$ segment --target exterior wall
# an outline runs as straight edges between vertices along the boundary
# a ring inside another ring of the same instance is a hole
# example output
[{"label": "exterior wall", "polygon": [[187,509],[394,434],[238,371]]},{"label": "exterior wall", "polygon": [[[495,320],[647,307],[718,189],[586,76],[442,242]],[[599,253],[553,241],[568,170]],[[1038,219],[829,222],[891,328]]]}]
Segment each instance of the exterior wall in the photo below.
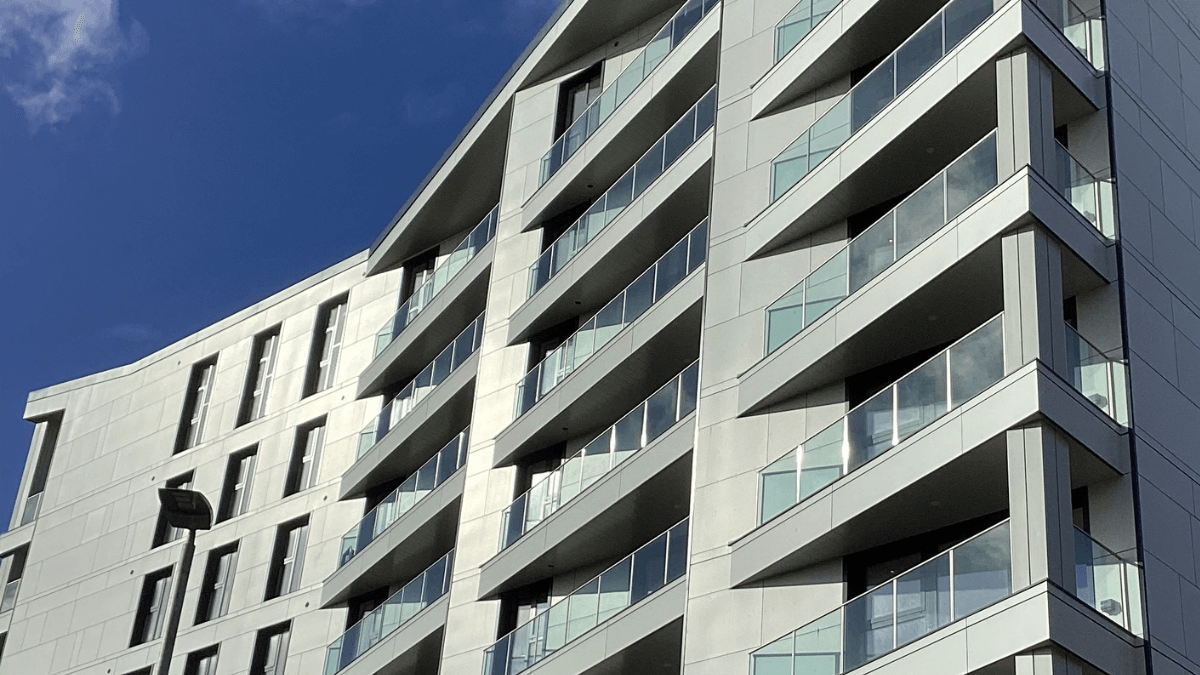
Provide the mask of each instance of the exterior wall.
[{"label": "exterior wall", "polygon": [[[0,673],[124,673],[158,662],[160,639],[130,649],[133,622],[145,574],[176,564],[183,540],[150,549],[159,511],[156,491],[168,479],[194,470],[194,486],[217,507],[230,454],[257,444],[258,452],[249,511],[199,534],[172,671],[182,673],[186,653],[218,643],[221,673],[248,673],[256,631],[291,619],[289,671],[320,672],[328,643],[342,631],[344,611],[315,612],[322,581],[337,560],[341,536],[355,522],[360,506],[337,501],[339,478],[354,458],[358,432],[373,414],[374,401],[354,401],[355,380],[372,356],[374,333],[393,310],[398,274],[364,278],[366,256],[360,254],[135,364],[31,393],[26,415],[31,418],[62,410],[62,428],[37,520],[2,536],[0,545],[21,536],[32,538],[18,601],[9,621]],[[320,304],[349,291],[348,319],[335,387],[306,398],[300,398]],[[310,517],[309,541],[300,591],[262,602],[277,525],[305,515]],[[282,322],[281,342],[266,416],[235,429],[254,334]],[[219,361],[204,440],[198,447],[172,455],[192,363],[214,355]],[[209,549],[240,541],[231,607],[224,617],[192,627]],[[298,426],[327,415],[325,444],[318,486],[284,498],[285,481]]]},{"label": "exterior wall", "polygon": [[1200,8],[1190,2],[1107,0],[1111,73],[1112,131],[1119,192],[1124,276],[1125,325],[1131,370],[1142,547],[1147,577],[1147,604],[1156,673],[1200,672],[1200,542],[1200,455],[1197,451],[1200,355],[1200,282],[1194,272],[1200,268],[1200,45]]}]

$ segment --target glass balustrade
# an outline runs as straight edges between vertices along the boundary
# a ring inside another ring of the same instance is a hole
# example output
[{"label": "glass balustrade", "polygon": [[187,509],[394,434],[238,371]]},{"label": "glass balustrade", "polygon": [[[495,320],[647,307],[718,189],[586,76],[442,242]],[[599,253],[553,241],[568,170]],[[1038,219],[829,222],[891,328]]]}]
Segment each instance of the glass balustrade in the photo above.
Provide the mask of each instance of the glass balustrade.
[{"label": "glass balustrade", "polygon": [[1075,596],[1134,635],[1143,636],[1142,610],[1141,569],[1139,565],[1106,548],[1082,530],[1075,528]]},{"label": "glass balustrade", "polygon": [[772,353],[815,321],[890,267],[893,263],[909,253],[959,215],[969,206],[997,186],[996,132],[992,132],[934,178],[916,191],[766,309],[766,354]]},{"label": "glass balustrade", "polygon": [[328,646],[324,671],[324,675],[332,675],[340,671],[411,619],[422,610],[435,602],[449,591],[453,550],[441,558],[351,627],[340,637]]},{"label": "glass balustrade", "polygon": [[998,315],[927,362],[857,407],[760,472],[758,523],[765,523],[899,444],[1000,381],[1004,376],[1003,336],[1002,315]]},{"label": "glass balustrade", "polygon": [[20,523],[21,527],[35,521],[40,509],[40,504],[43,493],[39,492],[28,497],[25,503]]},{"label": "glass balustrade", "polygon": [[628,98],[690,33],[709,12],[718,5],[719,0],[689,0],[672,18],[622,72],[556,141],[541,161],[538,187],[543,186],[584,143]]},{"label": "glass balustrade", "polygon": [[1098,178],[1084,167],[1061,144],[1056,143],[1056,160],[1054,186],[1070,204],[1107,238],[1112,239],[1116,236],[1113,180]]},{"label": "glass balustrade", "polygon": [[356,458],[361,458],[453,372],[477,350],[482,339],[484,314],[480,315],[470,324],[425,368],[399,393],[384,405],[379,415],[360,432]]},{"label": "glass balustrade", "polygon": [[1104,43],[1104,19],[1101,6],[1097,0],[1086,10],[1071,0],[1063,0],[1064,23],[1062,30],[1067,39],[1083,54],[1096,70],[1102,71],[1106,70],[1106,57]]},{"label": "glass balustrade", "polygon": [[775,26],[775,43],[774,62],[777,63],[797,45],[839,4],[842,0],[802,0]]},{"label": "glass balustrade", "polygon": [[1,597],[0,595],[0,613],[10,612],[14,607],[16,599],[20,586],[21,579],[8,582],[5,586]]},{"label": "glass balustrade", "polygon": [[860,81],[840,100],[772,162],[771,187],[771,201],[775,201],[807,175],[926,72],[993,13],[993,0],[953,0]]},{"label": "glass balustrade", "polygon": [[464,465],[468,445],[469,427],[461,432],[376,506],[353,528],[342,539],[338,567],[342,567],[431,492],[449,479]]},{"label": "glass balustrade", "polygon": [[498,214],[498,205],[490,212],[434,271],[433,276],[424,282],[401,306],[393,318],[386,323],[376,335],[374,356],[378,357],[456,276],[495,236]]},{"label": "glass balustrade", "polygon": [[1084,338],[1068,324],[1066,328],[1067,358],[1071,382],[1077,390],[1121,425],[1128,427],[1127,364],[1122,361],[1111,359]]},{"label": "glass balustrade", "polygon": [[515,416],[520,417],[588,359],[672,290],[703,263],[706,255],[708,219],[706,218],[653,265],[528,373],[518,385]]},{"label": "glass balustrade", "polygon": [[528,297],[532,296],[562,270],[567,263],[648,188],[651,184],[680,158],[713,124],[715,111],[715,88],[710,90],[611,187],[539,257],[529,270]]},{"label": "glass balustrade", "polygon": [[837,675],[848,672],[1009,596],[1012,592],[1012,568],[1009,523],[1005,521],[875,588],[751,654],[751,675]]},{"label": "glass balustrade", "polygon": [[501,549],[507,548],[556,511],[628,458],[654,441],[695,410],[698,390],[698,361],[690,366],[616,423],[602,433],[519,497],[504,511],[501,532]]},{"label": "glass balustrade", "polygon": [[483,670],[484,675],[515,675],[545,659],[569,643],[625,609],[639,602],[684,575],[686,569],[688,523],[685,519],[613,566],[486,649]]}]

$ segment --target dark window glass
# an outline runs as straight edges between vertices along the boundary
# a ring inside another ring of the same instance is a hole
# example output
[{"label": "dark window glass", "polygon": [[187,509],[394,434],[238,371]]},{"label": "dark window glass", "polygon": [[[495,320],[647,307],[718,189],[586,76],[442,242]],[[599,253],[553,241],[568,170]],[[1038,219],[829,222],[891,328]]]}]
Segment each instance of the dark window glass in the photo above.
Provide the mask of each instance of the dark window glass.
[{"label": "dark window glass", "polygon": [[281,526],[277,532],[271,567],[269,573],[266,599],[270,599],[293,592],[300,588],[305,553],[307,544],[308,517],[301,520]]},{"label": "dark window glass", "polygon": [[195,447],[203,441],[209,406],[211,399],[217,362],[216,357],[212,357],[193,366],[184,403],[184,407],[179,431],[176,442],[176,453]]},{"label": "dark window glass", "polygon": [[130,646],[136,646],[159,638],[168,607],[172,568],[167,568],[145,576],[143,583]]},{"label": "dark window glass", "polygon": [[239,516],[248,512],[256,462],[256,455],[257,447],[232,455],[227,466],[225,481],[218,517],[218,521],[222,521]]},{"label": "dark window glass", "polygon": [[285,669],[290,633],[290,624],[283,624],[259,631],[256,640],[255,648],[250,671],[251,675],[285,675]]},{"label": "dark window glass", "polygon": [[325,419],[315,422],[298,429],[285,491],[286,496],[312,488],[319,482],[319,472],[325,437]]},{"label": "dark window glass", "polygon": [[229,609],[238,557],[238,544],[234,544],[213,550],[209,553],[201,590],[196,619],[197,624],[224,616]]}]

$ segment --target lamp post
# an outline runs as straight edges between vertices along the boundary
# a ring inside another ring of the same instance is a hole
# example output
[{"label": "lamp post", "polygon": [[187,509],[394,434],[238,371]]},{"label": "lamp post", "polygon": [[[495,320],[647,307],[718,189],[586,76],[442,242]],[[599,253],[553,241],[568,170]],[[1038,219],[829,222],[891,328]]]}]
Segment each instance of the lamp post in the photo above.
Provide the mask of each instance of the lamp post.
[{"label": "lamp post", "polygon": [[187,538],[183,548],[168,618],[166,634],[163,641],[162,652],[157,675],[168,675],[182,611],[182,607],[195,549],[196,531],[212,529],[212,508],[202,493],[196,491],[176,488],[161,488],[158,493],[162,514],[168,524],[176,529],[187,530]]}]

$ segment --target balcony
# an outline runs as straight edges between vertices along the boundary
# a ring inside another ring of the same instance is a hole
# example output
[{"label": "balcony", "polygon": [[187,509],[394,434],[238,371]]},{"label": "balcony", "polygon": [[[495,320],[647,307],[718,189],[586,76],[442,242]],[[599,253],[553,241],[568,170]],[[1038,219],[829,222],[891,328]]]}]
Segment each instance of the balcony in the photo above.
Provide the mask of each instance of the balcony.
[{"label": "balcony", "polygon": [[606,623],[625,610],[645,600],[683,576],[687,569],[688,521],[685,519],[591,580],[535,618],[503,637],[485,651],[483,675],[516,675],[551,657],[597,627]]},{"label": "balcony", "polygon": [[645,193],[648,188],[686,153],[712,126],[715,113],[715,87],[707,93],[644,155],[538,258],[530,268],[527,297],[531,297],[562,270],[564,266],[626,209]]},{"label": "balcony", "polygon": [[26,500],[23,509],[19,527],[32,523],[37,517],[39,513],[41,500],[44,493],[39,492],[29,496]]},{"label": "balcony", "polygon": [[658,67],[691,32],[709,12],[719,4],[719,0],[689,0],[668,22],[650,42],[588,108],[570,128],[557,139],[541,161],[538,182],[540,189],[584,144]]},{"label": "balcony", "polygon": [[501,533],[501,550],[506,549],[536,526],[633,455],[648,446],[695,410],[698,391],[698,363],[694,363],[641,404],[567,460],[555,471],[547,475],[504,510]]},{"label": "balcony", "polygon": [[772,162],[770,201],[776,201],[871,120],[994,13],[992,0],[953,0],[871,72]]},{"label": "balcony", "polygon": [[1141,582],[1141,566],[1106,548],[1085,532],[1077,528],[1074,531],[1076,597],[1111,621],[1137,637],[1143,637],[1143,598]]},{"label": "balcony", "polygon": [[[1079,4],[1071,0],[1064,0],[1064,19],[1062,30],[1068,41],[1077,48],[1097,71],[1105,71],[1107,67],[1104,40],[1105,23],[1101,5],[1098,0],[1084,0]],[[1080,4],[1091,6],[1085,10]]]},{"label": "balcony", "polygon": [[837,675],[853,670],[981,610],[1010,596],[1013,592],[1009,525],[1005,521],[900,575],[751,654],[751,675]]},{"label": "balcony", "polygon": [[770,354],[876,277],[959,216],[971,205],[998,185],[996,150],[996,133],[992,132],[949,166],[849,243],[846,247],[823,264],[766,309],[766,354]]},{"label": "balcony", "polygon": [[543,398],[589,358],[629,326],[703,264],[706,255],[708,223],[706,218],[574,334],[529,372],[518,386],[515,417],[519,418]]},{"label": "balcony", "polygon": [[1129,365],[1122,361],[1110,359],[1067,324],[1067,357],[1071,383],[1086,398],[1102,410],[1121,426],[1128,427],[1129,423],[1128,416],[1129,410],[1127,377]]},{"label": "balcony", "polygon": [[375,507],[353,528],[342,538],[338,564],[339,570],[418,503],[448,480],[464,465],[468,446],[468,428],[460,433]]},{"label": "balcony", "polygon": [[1114,185],[1112,179],[1100,179],[1085,168],[1060,143],[1055,142],[1056,158],[1055,174],[1051,181],[1060,193],[1083,217],[1100,231],[1106,238],[1113,240],[1117,237]]},{"label": "balcony", "polygon": [[997,316],[897,382],[858,406],[832,425],[822,430],[760,472],[758,507],[758,525],[762,525],[901,443],[1002,380],[1005,374],[1004,366],[1002,317]]},{"label": "balcony", "polygon": [[774,45],[774,63],[778,63],[785,56],[809,34],[842,0],[802,0],[775,26]]},{"label": "balcony", "polygon": [[[328,646],[323,675],[333,675],[347,668],[371,649],[400,630],[448,592],[450,586],[453,550],[437,561],[350,628],[340,637]],[[443,613],[441,624],[446,620]]]}]

